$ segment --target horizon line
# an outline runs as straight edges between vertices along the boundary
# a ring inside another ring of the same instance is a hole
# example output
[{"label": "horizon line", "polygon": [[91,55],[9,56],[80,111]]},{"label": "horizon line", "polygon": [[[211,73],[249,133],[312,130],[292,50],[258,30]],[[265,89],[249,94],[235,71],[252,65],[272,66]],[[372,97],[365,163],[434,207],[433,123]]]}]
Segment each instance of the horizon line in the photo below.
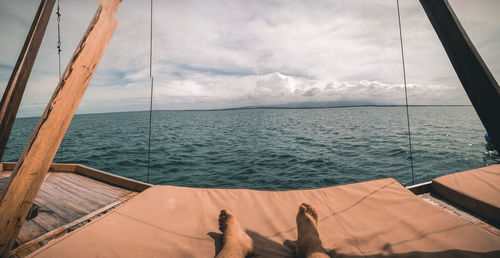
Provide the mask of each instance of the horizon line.
[{"label": "horizon line", "polygon": [[[183,111],[187,112],[192,111],[200,112],[201,111],[226,111],[239,110],[272,109],[331,109],[342,108],[365,107],[404,107],[407,105],[399,104],[383,104],[379,105],[371,104],[362,104],[360,105],[351,105],[329,106],[305,107],[297,107],[275,106],[252,106],[242,107],[224,108],[202,109],[154,109],[151,111],[177,111],[175,112]],[[127,111],[98,112],[92,113],[76,113],[75,116],[82,115],[107,114],[120,113],[143,112],[148,112],[151,110],[129,110]],[[470,104],[424,104],[420,105],[416,104],[412,104],[407,107],[421,107],[444,106],[473,106]],[[39,116],[20,116],[15,118],[30,118],[41,117]]]}]

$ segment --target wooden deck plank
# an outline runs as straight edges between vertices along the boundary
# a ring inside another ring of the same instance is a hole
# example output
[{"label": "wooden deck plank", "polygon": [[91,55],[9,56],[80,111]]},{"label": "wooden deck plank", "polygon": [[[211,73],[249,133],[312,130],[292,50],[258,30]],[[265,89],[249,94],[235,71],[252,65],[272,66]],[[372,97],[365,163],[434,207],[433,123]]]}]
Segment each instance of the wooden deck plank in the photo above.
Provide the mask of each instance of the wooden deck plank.
[{"label": "wooden deck plank", "polygon": [[49,184],[44,184],[42,190],[41,188],[37,197],[41,197],[37,200],[43,205],[63,217],[68,218],[71,220],[75,219],[88,213],[99,208],[99,205],[95,203],[78,197],[62,188],[57,185],[48,183]]},{"label": "wooden deck plank", "polygon": [[97,193],[71,182],[69,182],[62,178],[58,175],[52,175],[47,183],[48,186],[52,186],[58,188],[59,190],[67,192],[67,197],[73,199],[78,199],[89,205],[89,208],[101,206],[105,205],[111,202],[117,198],[114,197]]},{"label": "wooden deck plank", "polygon": [[1,176],[0,179],[0,196],[1,196],[3,191],[6,187],[9,179],[9,177],[5,176]]},{"label": "wooden deck plank", "polygon": [[[45,234],[90,214],[132,193],[132,191],[104,183],[85,176],[60,170],[58,173],[49,172],[46,177],[40,191],[35,199],[35,203],[39,206],[39,212],[37,217],[32,220],[25,222],[18,235],[16,240],[18,244],[24,244]],[[11,172],[3,172],[0,176],[0,193],[6,188]]]},{"label": "wooden deck plank", "polygon": [[[58,172],[54,173],[50,172],[46,177],[40,190],[34,202],[39,206],[39,212],[37,217],[30,221],[26,221],[17,237],[18,244],[24,244],[45,234],[70,224],[76,221],[104,208],[135,192],[103,183],[95,180],[78,174],[66,172]],[[0,192],[4,187],[9,177],[0,177]]]},{"label": "wooden deck plank", "polygon": [[57,176],[67,184],[71,184],[77,186],[78,188],[82,188],[95,194],[101,196],[105,196],[113,198],[117,198],[122,197],[131,193],[132,191],[121,188],[109,185],[86,177],[71,173],[63,173]]},{"label": "wooden deck plank", "polygon": [[[138,193],[128,189],[117,186],[71,171],[72,167],[76,168],[78,165],[59,164],[56,168],[58,172],[49,172],[44,179],[40,192],[36,196],[34,203],[39,206],[38,216],[29,221],[26,221],[15,241],[22,246],[33,245],[34,250],[43,244],[36,241],[43,239],[50,234],[54,237],[59,234],[55,231],[65,228],[76,228],[84,224],[79,222],[90,216],[93,217],[105,212]],[[8,169],[14,167],[15,163],[10,164],[0,163],[5,171],[0,172],[0,194],[6,186],[12,172]],[[26,254],[30,253],[29,248],[23,251]]]},{"label": "wooden deck plank", "polygon": [[35,201],[39,207],[39,209],[38,216],[33,219],[38,225],[48,231],[52,231],[54,227],[58,227],[62,225],[64,225],[72,221],[59,215],[50,209]]},{"label": "wooden deck plank", "polygon": [[[60,172],[61,173],[49,173],[45,179],[40,191],[34,202],[41,207],[38,217],[33,220],[46,229],[49,230],[62,225],[111,203],[131,193],[131,191],[97,181],[77,174]],[[9,177],[0,177],[0,192],[4,189]]]},{"label": "wooden deck plank", "polygon": [[44,234],[48,232],[49,231],[43,228],[34,221],[32,220],[26,220],[24,224],[19,233],[16,241],[20,244],[27,242],[32,239]]},{"label": "wooden deck plank", "polygon": [[151,184],[146,183],[124,177],[102,171],[84,166],[79,164],[76,168],[75,172],[82,175],[110,184],[134,191],[141,192],[152,186]]},{"label": "wooden deck plank", "polygon": [[[35,204],[39,205],[39,215],[31,221],[27,221],[26,228],[22,228],[17,241],[21,244],[74,221],[118,200],[132,192],[99,182],[95,182],[91,179],[86,177],[71,173],[57,172],[59,173],[49,173],[46,177],[42,186],[35,200]],[[77,184],[82,182],[84,182],[83,186]]]},{"label": "wooden deck plank", "polygon": [[69,180],[73,180],[77,179],[79,184],[80,183],[85,183],[90,187],[92,187],[99,190],[105,190],[114,192],[119,194],[120,195],[124,194],[126,192],[130,192],[132,191],[122,187],[109,184],[104,182],[98,181],[95,179],[86,176],[73,173],[68,173],[64,175],[63,176]]},{"label": "wooden deck plank", "polygon": [[47,192],[42,189],[39,193],[40,198],[37,202],[44,206],[45,206],[60,216],[70,220],[77,218],[86,214],[86,209],[77,206],[75,207],[72,206],[71,203],[66,200],[62,200],[58,198],[51,200],[47,200],[51,198],[53,192]]},{"label": "wooden deck plank", "polygon": [[[72,173],[59,172],[57,173],[49,173],[46,177],[40,191],[34,202],[41,207],[38,217],[33,220],[43,228],[49,230],[62,225],[98,209],[123,197],[129,195],[132,191],[106,184],[84,176]],[[0,179],[0,193],[6,186],[9,173],[4,173]]]},{"label": "wooden deck plank", "polygon": [[20,257],[24,257],[28,255],[44,245],[49,241],[56,238],[61,236],[78,228],[88,223],[94,219],[103,215],[114,209],[131,198],[137,195],[137,192],[134,192],[112,203],[105,206],[98,210],[88,214],[85,216],[71,222],[63,225],[43,235],[21,245],[16,249],[12,250],[10,254],[11,256]]},{"label": "wooden deck plank", "polygon": [[64,189],[69,191],[77,197],[90,202],[95,203],[101,206],[105,205],[119,198],[120,195],[110,196],[112,195],[107,195],[97,192],[92,191],[92,189],[87,188],[83,186],[70,181],[66,181],[66,179],[61,178],[57,178],[52,182]]}]

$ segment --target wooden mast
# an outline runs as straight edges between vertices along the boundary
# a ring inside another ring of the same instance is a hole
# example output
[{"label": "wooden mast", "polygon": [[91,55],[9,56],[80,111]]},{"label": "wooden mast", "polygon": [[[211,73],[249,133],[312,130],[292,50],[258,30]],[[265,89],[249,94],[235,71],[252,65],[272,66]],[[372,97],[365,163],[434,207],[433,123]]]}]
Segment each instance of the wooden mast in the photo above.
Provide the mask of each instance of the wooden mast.
[{"label": "wooden mast", "polygon": [[40,4],[22,49],[3,95],[0,105],[0,161],[1,161],[6,147],[23,94],[33,66],[39,49],[45,33],[48,22],[52,12],[55,0],[41,0]]},{"label": "wooden mast", "polygon": [[122,0],[99,0],[100,5],[88,28],[73,55],[54,93],[12,173],[7,187],[0,202],[0,256],[6,256],[10,250],[25,220],[27,214],[40,188],[67,129],[104,51],[117,25],[117,21],[113,16]]},{"label": "wooden mast", "polygon": [[484,62],[463,28],[447,0],[419,0],[426,13],[446,51],[449,58],[468,96],[485,128],[490,136],[496,148],[500,154],[500,87]]}]

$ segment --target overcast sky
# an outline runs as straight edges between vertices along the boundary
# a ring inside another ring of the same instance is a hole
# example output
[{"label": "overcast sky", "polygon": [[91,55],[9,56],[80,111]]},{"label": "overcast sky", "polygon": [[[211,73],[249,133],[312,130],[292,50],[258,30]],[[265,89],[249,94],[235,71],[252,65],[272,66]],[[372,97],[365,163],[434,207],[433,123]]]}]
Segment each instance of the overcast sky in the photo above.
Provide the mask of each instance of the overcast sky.
[{"label": "overcast sky", "polygon": [[[396,0],[239,1],[235,0],[221,1],[155,1],[154,2],[153,39],[153,75],[155,79],[154,109],[205,109],[320,101],[344,101],[377,104],[404,104],[404,96],[396,4]],[[77,112],[85,113],[145,110],[149,108],[149,1],[124,0],[117,14],[119,25],[102,59]],[[410,104],[470,104],[444,51],[418,0],[401,0],[401,10]],[[497,79],[500,74],[500,1],[494,0],[486,1],[450,0],[451,4],[478,50]],[[36,0],[0,0],[0,91],[3,93],[39,4]],[[57,48],[57,23],[54,9],[19,111],[19,116],[36,116],[42,113],[58,81]],[[62,65],[64,69],[98,6],[97,1],[61,0]]]}]

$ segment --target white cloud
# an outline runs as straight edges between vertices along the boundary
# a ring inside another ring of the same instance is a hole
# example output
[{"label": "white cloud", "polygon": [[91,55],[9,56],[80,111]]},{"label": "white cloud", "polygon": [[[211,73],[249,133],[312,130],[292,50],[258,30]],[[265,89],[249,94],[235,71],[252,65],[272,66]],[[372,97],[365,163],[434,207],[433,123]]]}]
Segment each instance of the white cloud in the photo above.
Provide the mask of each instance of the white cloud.
[{"label": "white cloud", "polygon": [[[158,109],[183,109],[216,108],[305,102],[352,101],[383,104],[402,104],[404,99],[398,29],[395,1],[385,0],[372,1],[356,0],[302,2],[298,1],[253,1],[191,0],[187,1],[154,1],[154,20],[153,65],[155,81],[155,94],[154,107]],[[149,1],[124,1],[117,15],[120,22],[83,99],[78,112],[97,112],[143,110],[149,108]],[[401,1],[401,6],[410,104],[469,104],[468,100],[440,43],[418,1]],[[494,75],[500,74],[500,23],[497,17],[499,2],[482,0],[479,4],[461,0],[452,0],[451,4]],[[54,11],[31,76],[21,108],[20,115],[41,114],[57,83],[56,20]],[[10,36],[1,38],[0,91],[4,88],[37,8],[37,3],[26,0],[11,1],[0,0],[0,34]],[[63,45],[62,62],[64,68],[98,6],[96,1],[60,0],[63,15],[61,24]]]},{"label": "white cloud", "polygon": [[[308,102],[339,102],[377,104],[404,104],[404,88],[402,84],[389,84],[376,81],[328,82],[285,75],[278,73],[262,75],[236,76],[229,78],[223,75],[219,78],[208,77],[199,81],[185,80],[177,80],[155,86],[155,109],[183,108],[196,109],[224,108],[250,106]],[[410,104],[458,104],[463,103],[464,93],[457,91],[452,87],[440,85],[431,85],[409,84],[408,88]]]}]

